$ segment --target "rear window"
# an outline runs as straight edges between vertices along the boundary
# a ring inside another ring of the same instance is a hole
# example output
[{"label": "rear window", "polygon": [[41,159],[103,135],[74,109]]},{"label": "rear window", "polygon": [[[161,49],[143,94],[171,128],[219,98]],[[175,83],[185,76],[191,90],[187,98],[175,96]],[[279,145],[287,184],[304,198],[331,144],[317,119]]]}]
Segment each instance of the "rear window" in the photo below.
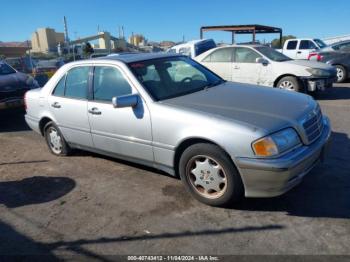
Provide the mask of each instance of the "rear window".
[{"label": "rear window", "polygon": [[207,41],[202,43],[199,43],[195,45],[195,56],[197,56],[211,49],[216,47],[216,45],[214,41],[212,40]]}]

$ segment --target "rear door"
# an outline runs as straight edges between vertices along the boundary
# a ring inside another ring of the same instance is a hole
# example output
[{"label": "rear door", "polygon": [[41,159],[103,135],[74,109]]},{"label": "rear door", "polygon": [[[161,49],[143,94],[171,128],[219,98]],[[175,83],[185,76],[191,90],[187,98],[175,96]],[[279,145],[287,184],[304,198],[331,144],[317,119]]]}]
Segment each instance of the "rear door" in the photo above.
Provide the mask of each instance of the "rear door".
[{"label": "rear door", "polygon": [[202,60],[202,64],[204,65],[224,79],[228,81],[232,81],[233,65],[233,50],[232,46],[227,48],[221,48],[214,51]]},{"label": "rear door", "polygon": [[301,40],[299,44],[298,49],[296,56],[296,59],[308,59],[309,54],[313,51],[314,51],[318,48],[313,41],[309,40]]},{"label": "rear door", "polygon": [[293,59],[296,59],[297,49],[298,44],[298,40],[288,40],[286,44],[284,51],[283,49],[283,54],[284,54],[289,57]]},{"label": "rear door", "polygon": [[141,97],[136,107],[114,108],[112,104],[112,98],[137,93],[137,91],[122,71],[121,69],[115,66],[97,66],[94,68],[93,87],[92,98],[88,101],[89,122],[90,120],[92,138],[96,148],[103,151],[119,155],[142,160],[153,161],[152,137],[150,115],[146,104]]},{"label": "rear door", "polygon": [[70,69],[67,73],[57,84],[51,96],[49,96],[48,101],[50,109],[56,120],[56,123],[59,127],[65,138],[68,142],[87,147],[92,147],[92,140],[90,132],[90,128],[87,111],[87,104],[88,106],[87,98],[89,82],[89,72],[91,67],[87,66],[80,66]]}]

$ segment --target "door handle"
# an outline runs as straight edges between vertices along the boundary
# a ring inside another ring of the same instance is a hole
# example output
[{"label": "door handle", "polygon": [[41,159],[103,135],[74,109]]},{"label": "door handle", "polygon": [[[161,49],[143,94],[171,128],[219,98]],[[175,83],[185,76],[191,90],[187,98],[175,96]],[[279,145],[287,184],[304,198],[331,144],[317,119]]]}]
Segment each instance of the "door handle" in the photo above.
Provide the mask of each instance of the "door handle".
[{"label": "door handle", "polygon": [[54,102],[54,103],[50,105],[54,108],[61,108],[61,106],[58,102]]},{"label": "door handle", "polygon": [[238,66],[234,66],[234,69],[240,69],[240,67]]},{"label": "door handle", "polygon": [[301,54],[303,52],[299,51],[298,50],[297,54]]},{"label": "door handle", "polygon": [[88,110],[89,113],[92,114],[97,115],[101,115],[102,114],[101,111],[98,110],[98,108],[94,107],[93,108]]}]

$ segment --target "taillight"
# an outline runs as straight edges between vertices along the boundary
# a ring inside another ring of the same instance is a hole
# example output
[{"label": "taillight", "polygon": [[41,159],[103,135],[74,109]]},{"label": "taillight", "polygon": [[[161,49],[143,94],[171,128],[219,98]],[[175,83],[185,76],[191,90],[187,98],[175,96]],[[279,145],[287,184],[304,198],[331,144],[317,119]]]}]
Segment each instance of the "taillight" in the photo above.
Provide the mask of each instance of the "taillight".
[{"label": "taillight", "polygon": [[323,56],[317,53],[310,53],[308,56],[308,60],[314,60],[321,61],[323,57]]},{"label": "taillight", "polygon": [[26,102],[27,91],[24,95],[24,108],[26,112],[27,110],[27,100]]}]

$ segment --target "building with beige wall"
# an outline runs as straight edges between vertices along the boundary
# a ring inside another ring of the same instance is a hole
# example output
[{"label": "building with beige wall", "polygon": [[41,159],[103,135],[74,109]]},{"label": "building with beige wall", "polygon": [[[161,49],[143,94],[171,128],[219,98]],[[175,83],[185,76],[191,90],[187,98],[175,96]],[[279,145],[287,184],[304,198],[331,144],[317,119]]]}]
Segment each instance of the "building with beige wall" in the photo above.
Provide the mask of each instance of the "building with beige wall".
[{"label": "building with beige wall", "polygon": [[146,40],[145,39],[143,35],[137,34],[132,34],[129,38],[129,43],[135,46],[145,45]]},{"label": "building with beige wall", "polygon": [[39,53],[44,53],[57,52],[57,46],[59,43],[63,44],[64,42],[64,33],[55,32],[55,30],[51,28],[38,28],[32,35],[32,52]]}]

